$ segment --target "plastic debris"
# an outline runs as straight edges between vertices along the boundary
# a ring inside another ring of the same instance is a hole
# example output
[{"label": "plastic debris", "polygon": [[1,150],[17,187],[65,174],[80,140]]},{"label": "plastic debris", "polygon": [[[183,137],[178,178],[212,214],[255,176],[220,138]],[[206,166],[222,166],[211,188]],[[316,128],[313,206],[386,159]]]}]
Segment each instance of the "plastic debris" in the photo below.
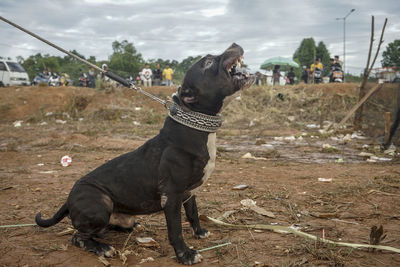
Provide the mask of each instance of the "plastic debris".
[{"label": "plastic debris", "polygon": [[307,124],[306,127],[312,129],[318,128],[321,126],[314,124]]},{"label": "plastic debris", "polygon": [[330,146],[332,145],[325,143],[327,144],[323,144],[322,147],[324,149],[330,149],[334,147],[332,146]]},{"label": "plastic debris", "polygon": [[386,154],[390,156],[394,156],[396,152],[396,148],[392,143],[388,149],[384,151],[384,154]]},{"label": "plastic debris", "polygon": [[143,108],[140,107],[135,107],[135,111],[139,111]]},{"label": "plastic debris", "polygon": [[13,126],[17,128],[17,127],[21,127],[22,125],[23,120],[22,122],[22,120],[18,120],[18,121],[13,122]]},{"label": "plastic debris", "polygon": [[292,122],[295,120],[295,116],[288,116],[287,119]]},{"label": "plastic debris", "polygon": [[240,184],[235,186],[231,189],[236,190],[243,190],[249,187],[249,185],[245,184]]},{"label": "plastic debris", "polygon": [[261,146],[267,149],[271,149],[271,150],[275,149],[273,145],[269,144],[262,144]]},{"label": "plastic debris", "polygon": [[58,119],[54,122],[61,124],[66,124],[67,121]]},{"label": "plastic debris", "polygon": [[133,123],[135,126],[139,126],[141,124],[139,122],[135,121],[133,121]]},{"label": "plastic debris", "polygon": [[353,140],[352,139],[350,134],[347,134],[347,135],[343,137],[343,141],[346,142]]},{"label": "plastic debris", "polygon": [[72,158],[70,156],[66,155],[62,157],[60,161],[60,162],[63,167],[67,167],[71,165],[72,161]]},{"label": "plastic debris", "polygon": [[49,171],[41,171],[38,173],[45,174],[52,174],[57,172],[58,171],[51,170]]},{"label": "plastic debris", "polygon": [[360,151],[359,156],[364,157],[370,157],[374,156],[374,154],[366,152],[361,152]]},{"label": "plastic debris", "polygon": [[292,141],[296,140],[295,136],[288,136],[283,138],[285,139],[283,140],[288,141]]},{"label": "plastic debris", "polygon": [[267,160],[266,158],[260,157],[256,157],[254,156],[249,152],[242,156],[243,159],[247,159],[262,160]]},{"label": "plastic debris", "polygon": [[354,132],[351,136],[352,139],[362,139],[360,140],[364,139],[368,139],[364,136],[362,136],[362,133],[358,132]]},{"label": "plastic debris", "polygon": [[155,260],[151,257],[147,257],[146,259],[142,259],[139,263],[140,264],[147,262],[150,262]]},{"label": "plastic debris", "polygon": [[393,159],[389,158],[385,158],[381,157],[372,156],[371,155],[370,160],[375,160],[375,162],[378,161],[390,161]]},{"label": "plastic debris", "polygon": [[332,178],[323,178],[321,177],[317,179],[319,180],[317,181],[322,182],[332,182]]}]

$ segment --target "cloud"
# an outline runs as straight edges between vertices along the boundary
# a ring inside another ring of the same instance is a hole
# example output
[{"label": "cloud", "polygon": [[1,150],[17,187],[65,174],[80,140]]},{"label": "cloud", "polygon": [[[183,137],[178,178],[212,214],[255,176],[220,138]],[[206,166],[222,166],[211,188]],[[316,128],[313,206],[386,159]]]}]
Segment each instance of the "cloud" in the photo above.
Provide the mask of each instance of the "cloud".
[{"label": "cloud", "polygon": [[[344,17],[353,7],[357,10],[346,19],[346,64],[351,72],[358,73],[364,68],[368,51],[370,35],[371,15],[375,15],[376,26],[375,31],[378,36],[385,16],[389,18],[384,46],[400,36],[400,6],[397,0],[380,1],[366,0],[361,2],[338,0],[333,3],[327,0],[313,1],[282,0],[278,2],[256,0],[244,1],[237,0],[197,1],[169,0],[171,1],[89,0],[82,1],[42,0],[33,1],[23,0],[16,1],[2,0],[0,4],[0,15],[30,30],[68,50],[76,50],[88,57],[92,55],[99,59],[107,59],[112,52],[111,43],[115,40],[132,42],[145,59],[157,58],[181,60],[189,56],[221,53],[233,42],[242,45],[245,51],[245,62],[255,71],[265,59],[276,56],[291,57],[303,38],[313,37],[316,42],[323,41],[332,54],[343,55],[343,20],[336,20],[337,17]],[[0,45],[0,56],[15,57],[19,55],[25,57],[36,53],[62,55],[61,53],[7,24],[0,22]]]}]

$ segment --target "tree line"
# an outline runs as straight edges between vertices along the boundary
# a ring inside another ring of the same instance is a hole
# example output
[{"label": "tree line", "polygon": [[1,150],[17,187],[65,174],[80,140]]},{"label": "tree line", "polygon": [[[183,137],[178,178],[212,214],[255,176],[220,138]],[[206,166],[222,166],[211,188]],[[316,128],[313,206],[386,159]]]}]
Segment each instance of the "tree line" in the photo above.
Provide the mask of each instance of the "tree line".
[{"label": "tree line", "polygon": [[[155,65],[158,63],[163,67],[168,63],[174,71],[174,80],[181,81],[183,78],[184,74],[189,68],[193,64],[201,58],[201,56],[190,56],[184,59],[180,62],[168,59],[166,60],[160,58],[154,59],[144,60],[142,54],[137,51],[133,44],[125,40],[121,42],[115,41],[112,44],[113,53],[109,56],[108,60],[101,60],[99,61],[93,56],[86,57],[75,50],[69,51],[72,53],[100,67],[104,64],[107,64],[112,71],[124,78],[131,76],[135,78],[144,66],[146,62],[150,64],[150,68],[155,69]],[[81,63],[68,55],[61,57],[38,53],[25,59],[21,56],[17,57],[17,61],[24,67],[31,80],[36,76],[38,72],[42,72],[46,69],[59,74],[66,73],[70,76],[72,80],[77,81],[83,72],[88,72],[89,67]]]},{"label": "tree line", "polygon": [[[190,67],[193,64],[201,58],[201,56],[190,56],[179,62],[175,60],[154,59],[144,60],[142,54],[138,52],[132,43],[125,40],[121,42],[115,41],[112,44],[113,53],[110,55],[108,60],[97,61],[94,56],[89,56],[88,58],[74,50],[70,52],[100,67],[103,64],[107,64],[112,71],[125,78],[131,76],[135,77],[144,66],[148,62],[153,70],[158,62],[163,67],[168,63],[174,71],[174,80],[178,82],[182,81],[184,74]],[[17,57],[18,62],[24,67],[31,79],[39,72],[48,69],[59,74],[64,73],[69,74],[72,80],[77,81],[82,72],[87,72],[89,67],[79,62],[70,56],[61,57],[38,53],[27,58]],[[316,44],[313,38],[304,38],[293,54],[293,60],[297,62],[300,66],[305,66],[310,67],[316,58],[320,58],[324,67],[323,75],[327,76],[330,70],[329,65],[329,59],[332,57],[323,41]],[[389,43],[382,55],[382,66],[396,66],[400,69],[400,40]],[[295,70],[297,76],[300,77],[301,68]]]}]

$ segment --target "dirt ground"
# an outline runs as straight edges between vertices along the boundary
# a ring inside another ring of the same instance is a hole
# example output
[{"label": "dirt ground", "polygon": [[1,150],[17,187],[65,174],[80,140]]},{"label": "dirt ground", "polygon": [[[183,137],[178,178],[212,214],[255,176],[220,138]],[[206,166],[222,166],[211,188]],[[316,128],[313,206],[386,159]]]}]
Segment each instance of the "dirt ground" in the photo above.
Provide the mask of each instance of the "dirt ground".
[{"label": "dirt ground", "polygon": [[[252,87],[223,112],[224,123],[217,135],[217,167],[208,181],[197,193],[197,201],[200,214],[238,225],[258,224],[292,226],[304,232],[335,241],[369,244],[371,227],[382,225],[386,237],[380,244],[400,249],[400,164],[398,151],[381,151],[378,140],[352,131],[349,127],[336,133],[319,132],[318,123],[328,124],[327,120],[338,122],[356,102],[356,84],[268,88]],[[33,224],[36,213],[40,211],[44,217],[51,216],[65,201],[75,181],[104,162],[138,147],[158,132],[167,113],[162,106],[132,91],[119,89],[109,92],[99,92],[89,88],[11,87],[0,89],[0,225]],[[227,246],[202,252],[203,260],[198,266],[400,266],[400,254],[381,250],[353,249],[346,247],[323,244],[290,234],[263,230],[233,229],[203,221],[202,225],[213,234],[208,238],[200,240],[193,237],[187,223],[183,223],[184,237],[187,244],[198,250],[230,242]],[[0,266],[106,266],[95,255],[73,246],[70,241],[72,235],[70,219],[66,218],[55,226],[45,229],[34,226],[19,226],[0,228]],[[137,217],[143,227],[131,233],[108,232],[103,239],[125,255],[107,259],[111,266],[183,266],[175,262],[173,249],[168,243],[165,219],[162,213]],[[262,208],[274,214],[275,218],[265,216],[244,207],[240,201],[245,199],[252,199]],[[163,98],[171,95],[175,88],[157,87],[149,91]],[[150,246],[139,244],[136,237],[151,237],[157,242]],[[70,167],[61,167],[60,158],[67,154],[73,159]],[[234,190],[233,186],[246,183],[249,187],[243,190]],[[274,96],[281,91],[285,97],[282,101]]]}]

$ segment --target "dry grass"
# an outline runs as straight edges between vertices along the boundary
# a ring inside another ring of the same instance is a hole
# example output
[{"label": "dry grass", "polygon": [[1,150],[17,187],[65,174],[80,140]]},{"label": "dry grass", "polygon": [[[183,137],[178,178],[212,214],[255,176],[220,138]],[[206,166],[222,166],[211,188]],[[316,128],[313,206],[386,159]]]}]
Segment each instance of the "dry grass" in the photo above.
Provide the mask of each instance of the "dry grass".
[{"label": "dry grass", "polygon": [[357,102],[357,96],[352,92],[345,92],[338,90],[334,93],[325,85],[324,87],[317,85],[299,85],[297,86],[279,86],[275,87],[271,86],[257,87],[253,87],[242,93],[241,100],[235,100],[231,102],[223,112],[224,117],[224,125],[230,125],[241,128],[246,128],[250,126],[265,128],[273,128],[277,126],[296,127],[302,127],[306,122],[313,123],[326,120],[337,121],[344,117],[349,109]]}]

